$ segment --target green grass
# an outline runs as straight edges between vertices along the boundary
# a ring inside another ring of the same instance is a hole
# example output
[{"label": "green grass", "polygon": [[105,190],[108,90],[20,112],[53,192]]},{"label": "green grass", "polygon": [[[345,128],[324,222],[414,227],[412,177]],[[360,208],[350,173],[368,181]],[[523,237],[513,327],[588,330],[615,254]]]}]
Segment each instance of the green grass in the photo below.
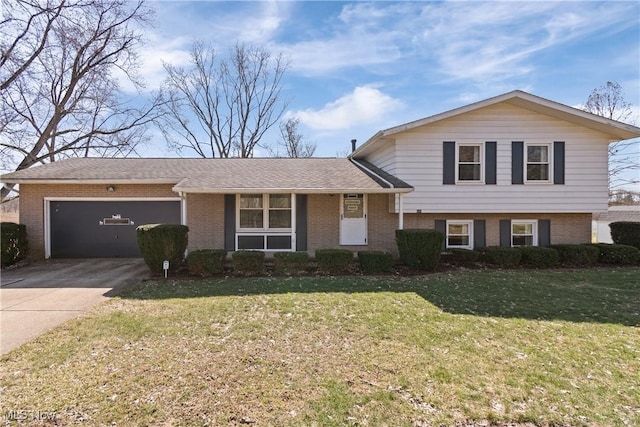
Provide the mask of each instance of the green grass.
[{"label": "green grass", "polygon": [[483,422],[548,425],[640,425],[640,270],[632,268],[584,270],[529,270],[453,272],[406,278],[394,277],[237,278],[173,281],[147,281],[127,289],[118,297],[100,306],[81,319],[66,324],[3,357],[0,372],[0,407],[3,415],[12,410],[55,412],[61,425],[84,420],[89,424],[146,425],[371,425],[430,425]]}]

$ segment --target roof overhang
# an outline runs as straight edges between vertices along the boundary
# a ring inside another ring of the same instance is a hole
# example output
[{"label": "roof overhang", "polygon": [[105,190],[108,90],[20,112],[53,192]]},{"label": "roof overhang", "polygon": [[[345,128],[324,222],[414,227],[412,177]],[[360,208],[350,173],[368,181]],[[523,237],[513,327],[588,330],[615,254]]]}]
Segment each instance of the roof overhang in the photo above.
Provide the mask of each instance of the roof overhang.
[{"label": "roof overhang", "polygon": [[356,158],[366,156],[381,140],[392,139],[397,134],[464,114],[482,108],[500,103],[506,103],[535,112],[577,124],[593,130],[601,132],[610,136],[609,142],[636,138],[640,137],[640,128],[632,125],[616,121],[524,92],[517,90],[491,98],[454,109],[438,114],[379,131],[353,152],[350,157]]},{"label": "roof overhang", "polygon": [[263,188],[210,188],[188,187],[181,187],[177,185],[173,187],[173,191],[179,193],[221,194],[250,194],[259,193],[302,194],[351,194],[355,193],[378,194],[387,194],[408,193],[414,190],[411,188],[381,188],[377,189],[367,188]]}]

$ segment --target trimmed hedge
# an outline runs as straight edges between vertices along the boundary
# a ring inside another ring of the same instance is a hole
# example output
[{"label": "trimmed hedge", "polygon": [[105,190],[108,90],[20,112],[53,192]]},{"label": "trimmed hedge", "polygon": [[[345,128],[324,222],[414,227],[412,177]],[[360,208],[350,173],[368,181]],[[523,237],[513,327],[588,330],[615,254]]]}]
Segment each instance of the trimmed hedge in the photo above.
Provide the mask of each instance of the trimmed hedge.
[{"label": "trimmed hedge", "polygon": [[233,267],[236,273],[249,275],[260,274],[264,273],[265,261],[265,253],[260,251],[241,250],[232,253]]},{"label": "trimmed hedge", "polygon": [[569,266],[587,266],[596,264],[598,261],[599,249],[591,245],[565,244],[561,245],[554,245],[550,246],[557,251],[559,255],[559,260],[562,265]]},{"label": "trimmed hedge", "polygon": [[444,233],[430,229],[406,229],[404,230],[396,230],[396,241],[398,248],[401,261],[410,268],[416,270],[434,270],[437,266],[440,259],[440,255],[444,242],[445,237]]},{"label": "trimmed hedge", "polygon": [[610,264],[633,265],[637,264],[640,260],[640,250],[639,250],[633,246],[628,245],[608,244],[600,243],[592,245],[599,249],[598,261],[602,263]]},{"label": "trimmed hedge", "polygon": [[613,242],[616,244],[633,246],[640,250],[640,222],[614,222],[609,225]]},{"label": "trimmed hedge", "polygon": [[359,251],[357,254],[359,263],[362,270],[365,274],[386,273],[393,271],[393,256],[391,253],[384,251]]},{"label": "trimmed hedge", "polygon": [[472,250],[456,248],[453,248],[448,250],[444,255],[443,253],[443,259],[448,263],[452,265],[459,266],[467,266],[472,265],[480,259],[481,253],[476,250]]},{"label": "trimmed hedge", "polygon": [[274,254],[274,262],[275,272],[280,275],[285,274],[293,275],[298,274],[305,273],[309,266],[309,256],[307,252],[278,252]]},{"label": "trimmed hedge", "polygon": [[499,266],[514,266],[519,265],[522,257],[522,252],[518,248],[506,247],[500,247],[496,246],[494,247],[487,247],[482,250],[481,260],[488,263]]},{"label": "trimmed hedge", "polygon": [[522,252],[521,264],[532,267],[551,267],[559,265],[559,252],[552,248],[546,247],[529,246],[531,247],[521,247],[518,249]]},{"label": "trimmed hedge", "polygon": [[333,274],[344,273],[348,271],[351,262],[353,258],[353,252],[343,249],[319,249],[315,251],[315,256],[319,270]]},{"label": "trimmed hedge", "polygon": [[163,260],[169,260],[169,271],[175,271],[180,267],[183,261],[188,242],[188,233],[189,229],[186,225],[172,224],[147,224],[136,227],[137,237],[137,241],[140,252],[150,270],[155,273],[163,273]]},{"label": "trimmed hedge", "polygon": [[207,276],[221,273],[224,271],[224,267],[226,254],[226,250],[220,249],[216,250],[198,250],[189,252],[186,259],[190,274],[195,274],[201,276]]},{"label": "trimmed hedge", "polygon": [[26,227],[24,224],[18,224],[10,222],[2,222],[0,225],[0,258],[2,267],[6,267],[14,264],[26,257],[28,249],[28,245]]}]

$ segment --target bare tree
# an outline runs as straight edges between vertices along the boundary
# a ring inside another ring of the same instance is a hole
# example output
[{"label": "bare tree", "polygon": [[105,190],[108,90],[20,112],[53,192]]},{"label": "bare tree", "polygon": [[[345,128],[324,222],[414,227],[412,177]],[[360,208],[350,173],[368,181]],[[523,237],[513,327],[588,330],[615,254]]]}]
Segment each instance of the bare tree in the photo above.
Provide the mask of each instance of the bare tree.
[{"label": "bare tree", "polygon": [[[313,157],[316,149],[316,144],[307,141],[302,133],[298,129],[300,119],[291,117],[279,123],[279,127],[281,139],[278,142],[276,148],[266,147],[272,156],[277,157],[304,158]],[[284,149],[285,153],[281,155],[279,151],[280,146]]]},{"label": "bare tree", "polygon": [[[10,16],[2,22],[2,61],[0,71],[0,79],[3,88],[0,118],[0,158],[4,168],[18,170],[68,157],[87,156],[126,156],[135,151],[137,144],[144,140],[146,127],[156,118],[157,97],[142,107],[134,105],[131,100],[127,101],[121,91],[116,73],[141,87],[135,74],[137,61],[136,50],[141,41],[141,35],[135,26],[147,24],[151,12],[142,2],[132,3],[125,0],[57,0],[57,4],[51,0],[40,6],[41,2],[16,0],[16,8],[10,10]],[[9,192],[3,189],[3,197]]]},{"label": "bare tree", "polygon": [[287,104],[280,99],[281,80],[290,63],[281,55],[273,56],[264,47],[236,44],[227,58],[221,58],[211,46],[198,42],[192,48],[190,63],[187,68],[166,64],[167,86],[165,113],[161,128],[169,146],[176,151],[192,150],[200,157],[252,157],[255,147],[259,145],[263,136],[281,117]]},{"label": "bare tree", "polygon": [[[638,184],[640,180],[640,162],[637,155],[637,148],[640,144],[637,140],[622,140],[610,144],[608,148],[609,158],[609,189],[610,197],[620,188],[630,184]],[[625,100],[621,86],[615,82],[607,81],[605,84],[593,90],[589,96],[584,106],[585,111],[610,119],[635,125],[636,118],[634,118],[631,104]],[[635,147],[636,154],[633,153]]]}]

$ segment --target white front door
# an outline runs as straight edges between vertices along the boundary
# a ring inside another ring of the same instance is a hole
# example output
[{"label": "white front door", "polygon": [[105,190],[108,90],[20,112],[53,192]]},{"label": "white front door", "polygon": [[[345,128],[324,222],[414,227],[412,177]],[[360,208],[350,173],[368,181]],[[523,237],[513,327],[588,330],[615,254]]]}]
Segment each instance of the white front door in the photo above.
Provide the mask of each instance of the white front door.
[{"label": "white front door", "polygon": [[341,204],[340,213],[341,217],[340,226],[340,245],[367,245],[367,217],[366,194],[343,194],[341,198]]}]

